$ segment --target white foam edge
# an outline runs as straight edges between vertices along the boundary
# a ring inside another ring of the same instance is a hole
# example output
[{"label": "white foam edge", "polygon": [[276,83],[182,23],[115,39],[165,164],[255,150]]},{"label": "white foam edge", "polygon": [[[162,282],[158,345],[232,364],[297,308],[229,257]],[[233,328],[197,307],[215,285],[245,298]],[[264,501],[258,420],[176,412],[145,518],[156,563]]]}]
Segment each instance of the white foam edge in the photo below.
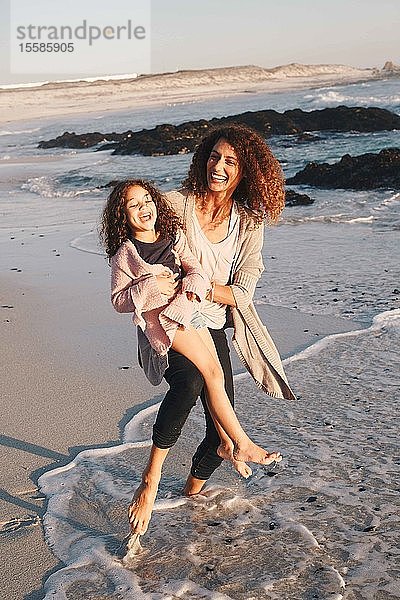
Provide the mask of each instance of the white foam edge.
[{"label": "white foam edge", "polygon": [[87,241],[86,243],[86,238],[91,238],[95,236],[95,232],[90,231],[75,238],[69,242],[69,246],[75,249],[86,253],[99,255],[101,256],[105,256],[105,252],[101,248],[95,249],[90,245],[90,240],[88,245]]},{"label": "white foam edge", "polygon": [[[44,590],[46,594],[43,600],[50,600],[56,598],[59,600],[68,600],[67,592],[68,586],[79,580],[78,569],[86,566],[96,565],[103,568],[112,578],[117,592],[121,594],[134,594],[127,596],[140,600],[148,600],[149,596],[142,592],[138,582],[138,578],[133,571],[126,569],[121,560],[115,558],[111,558],[105,547],[105,542],[107,535],[102,538],[98,538],[90,537],[82,540],[81,544],[74,545],[75,551],[76,559],[67,566],[52,574],[47,580],[44,585]],[[86,571],[81,577],[81,580],[99,582],[99,576],[97,572],[91,573]]]},{"label": "white foam edge", "polygon": [[[376,315],[373,319],[372,325],[367,328],[334,334],[331,334],[326,336],[299,352],[282,360],[282,364],[285,366],[297,361],[306,359],[317,354],[337,340],[340,339],[350,337],[354,337],[380,330],[400,318],[400,309],[392,309],[394,310],[385,311]],[[250,377],[248,370],[234,375],[234,380],[239,381]]]},{"label": "white foam edge", "polygon": [[306,359],[318,353],[337,340],[346,338],[355,337],[376,331],[382,329],[396,320],[400,319],[400,309],[392,309],[394,310],[385,311],[376,315],[370,327],[351,331],[328,335],[296,354],[287,358],[282,361],[285,366],[299,360]]},{"label": "white foam edge", "polygon": [[41,491],[45,494],[50,496],[61,490],[54,490],[53,485],[53,480],[62,474],[70,471],[84,460],[94,462],[97,458],[112,455],[116,455],[128,449],[148,447],[152,444],[151,439],[138,439],[140,432],[140,428],[144,420],[158,409],[160,402],[147,407],[138,412],[128,423],[124,430],[122,444],[106,448],[90,449],[81,451],[72,461],[67,464],[48,471],[41,475],[38,482]]}]

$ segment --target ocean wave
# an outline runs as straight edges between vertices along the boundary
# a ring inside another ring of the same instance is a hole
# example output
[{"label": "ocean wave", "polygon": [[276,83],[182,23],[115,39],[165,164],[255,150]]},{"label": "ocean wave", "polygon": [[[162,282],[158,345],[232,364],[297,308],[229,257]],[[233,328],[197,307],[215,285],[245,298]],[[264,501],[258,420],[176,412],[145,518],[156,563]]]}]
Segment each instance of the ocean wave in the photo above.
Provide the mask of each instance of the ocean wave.
[{"label": "ocean wave", "polygon": [[339,214],[325,215],[290,217],[285,216],[281,223],[287,224],[318,223],[349,224],[370,224],[379,219],[379,217],[372,215],[356,217],[353,217],[340,213]]},{"label": "ocean wave", "polygon": [[0,136],[18,135],[22,134],[26,134],[33,133],[40,130],[42,128],[39,127],[30,129],[22,130],[18,130],[14,131],[10,130],[0,130]]},{"label": "ocean wave", "polygon": [[129,73],[131,74],[113,75],[108,75],[92,77],[84,77],[75,79],[55,80],[48,80],[37,82],[20,83],[0,85],[0,90],[11,90],[25,88],[33,88],[53,85],[63,87],[65,84],[78,83],[82,82],[87,83],[93,83],[105,81],[116,81],[130,79],[136,79],[139,75],[136,73]]},{"label": "ocean wave", "polygon": [[77,250],[85,252],[90,254],[105,255],[104,251],[101,249],[97,232],[91,231],[72,239],[69,243],[70,247],[77,249]]},{"label": "ocean wave", "polygon": [[71,198],[78,197],[90,194],[99,194],[100,191],[98,187],[92,187],[85,189],[72,190],[70,189],[63,189],[59,187],[58,181],[53,178],[46,176],[41,176],[39,177],[31,178],[21,185],[21,189],[31,192],[45,198]]},{"label": "ocean wave", "polygon": [[340,104],[344,104],[347,106],[368,106],[391,107],[400,106],[400,96],[396,95],[392,95],[380,97],[371,95],[364,95],[358,94],[352,95],[336,90],[327,89],[305,95],[305,99],[310,101],[313,106],[323,107],[330,106],[336,106]]},{"label": "ocean wave", "polygon": [[195,85],[212,85],[224,83],[257,83],[269,80],[329,76],[341,79],[366,79],[376,77],[377,73],[374,69],[363,69],[344,65],[332,64],[322,64],[312,65],[296,63],[282,65],[269,69],[253,65],[186,70],[172,72],[140,75],[135,74],[109,75],[66,80],[45,81],[2,85],[0,89],[6,92],[22,88],[29,88],[77,86],[84,84],[94,84],[111,81],[116,83],[134,79],[135,89],[158,89],[168,85],[174,87],[183,87]]},{"label": "ocean wave", "polygon": [[373,69],[362,69],[340,64],[314,64],[312,65],[296,63],[292,63],[287,65],[278,66],[268,71],[278,77],[311,77],[321,75],[330,75],[334,74],[339,75],[359,75],[370,76],[375,73]]},{"label": "ocean wave", "polygon": [[375,211],[379,211],[386,210],[389,206],[389,208],[399,203],[400,199],[400,192],[398,192],[385,199],[377,205],[373,207],[374,212]]}]

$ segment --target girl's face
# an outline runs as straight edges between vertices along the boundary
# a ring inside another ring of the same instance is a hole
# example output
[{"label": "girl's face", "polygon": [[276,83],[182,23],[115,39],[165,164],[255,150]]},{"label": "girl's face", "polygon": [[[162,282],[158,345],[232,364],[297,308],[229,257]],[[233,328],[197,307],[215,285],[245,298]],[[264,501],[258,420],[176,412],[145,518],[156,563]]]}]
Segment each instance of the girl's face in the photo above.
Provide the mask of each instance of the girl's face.
[{"label": "girl's face", "polygon": [[155,225],[157,217],[157,211],[156,206],[149,192],[139,185],[132,185],[126,190],[125,211],[128,223],[134,236],[139,238],[146,239],[150,233],[155,231]]}]

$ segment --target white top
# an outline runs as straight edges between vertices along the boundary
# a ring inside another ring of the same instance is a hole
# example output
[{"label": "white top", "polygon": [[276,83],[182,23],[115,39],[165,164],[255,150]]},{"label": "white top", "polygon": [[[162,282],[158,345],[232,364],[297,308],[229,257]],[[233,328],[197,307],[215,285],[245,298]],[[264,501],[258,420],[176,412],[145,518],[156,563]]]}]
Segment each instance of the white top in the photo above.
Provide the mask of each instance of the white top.
[{"label": "white top", "polygon": [[[191,249],[193,253],[199,261],[210,279],[216,283],[222,285],[226,285],[229,281],[232,264],[236,255],[239,232],[239,216],[235,204],[233,204],[230,219],[227,236],[219,242],[215,243],[211,242],[206,236],[202,230],[196,214],[195,209],[193,209],[193,242]],[[205,321],[207,327],[214,329],[219,329],[223,327],[226,320],[226,305],[206,300],[204,300],[200,307],[200,311]]]}]

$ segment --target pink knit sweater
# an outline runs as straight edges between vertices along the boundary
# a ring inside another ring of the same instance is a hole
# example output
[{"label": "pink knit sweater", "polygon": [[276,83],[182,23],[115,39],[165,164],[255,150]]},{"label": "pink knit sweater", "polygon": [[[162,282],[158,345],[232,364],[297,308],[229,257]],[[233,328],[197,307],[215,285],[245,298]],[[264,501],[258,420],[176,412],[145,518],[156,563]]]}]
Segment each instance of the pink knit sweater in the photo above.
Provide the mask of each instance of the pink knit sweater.
[{"label": "pink knit sweater", "polygon": [[173,249],[179,258],[185,275],[179,292],[170,300],[160,292],[155,277],[167,268],[161,264],[149,264],[140,257],[133,243],[129,240],[125,241],[111,260],[111,302],[118,313],[133,312],[133,324],[140,326],[145,333],[152,347],[160,354],[166,354],[172,344],[176,330],[179,326],[188,327],[197,302],[187,299],[186,292],[192,292],[203,300],[210,286],[209,280],[198,261],[190,250],[184,233],[180,230]]}]

